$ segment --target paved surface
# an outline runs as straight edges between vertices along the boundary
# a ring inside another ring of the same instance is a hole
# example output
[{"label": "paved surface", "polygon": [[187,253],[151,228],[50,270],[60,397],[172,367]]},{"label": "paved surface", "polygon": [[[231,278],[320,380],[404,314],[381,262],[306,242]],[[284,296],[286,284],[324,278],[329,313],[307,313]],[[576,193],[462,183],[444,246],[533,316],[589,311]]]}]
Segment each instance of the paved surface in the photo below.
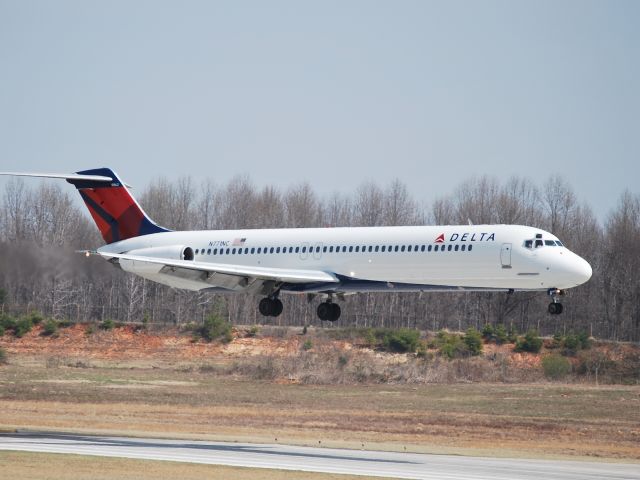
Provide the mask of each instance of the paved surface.
[{"label": "paved surface", "polygon": [[0,450],[10,450],[118,457],[262,468],[419,479],[461,479],[465,480],[484,479],[526,480],[561,479],[640,479],[640,464],[623,464],[565,461],[507,459],[367,451],[303,447],[281,445],[210,442],[182,440],[165,440],[28,432],[0,434]]}]

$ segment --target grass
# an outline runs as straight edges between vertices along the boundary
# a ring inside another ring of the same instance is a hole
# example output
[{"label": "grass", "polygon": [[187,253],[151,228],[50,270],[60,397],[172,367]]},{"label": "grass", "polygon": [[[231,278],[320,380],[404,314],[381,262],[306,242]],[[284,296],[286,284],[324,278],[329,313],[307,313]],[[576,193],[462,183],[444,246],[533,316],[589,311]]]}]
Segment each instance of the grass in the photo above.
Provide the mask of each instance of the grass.
[{"label": "grass", "polygon": [[640,460],[640,387],[554,384],[356,385],[303,385],[285,382],[257,381],[218,375],[198,364],[158,365],[153,368],[140,367],[114,368],[107,362],[90,368],[49,367],[28,362],[14,362],[0,369],[0,427],[52,429],[229,440],[275,442],[328,446],[428,452],[531,456],[590,456]]},{"label": "grass", "polygon": [[266,469],[254,469],[237,467],[143,460],[57,454],[0,451],[0,469],[4,478],[15,480],[37,480],[54,479],[77,480],[90,478],[94,480],[126,480],[130,479],[143,480],[156,480],[160,478],[179,478],[183,480],[219,479],[254,480],[293,479],[312,480],[349,479],[362,479],[367,477]]}]

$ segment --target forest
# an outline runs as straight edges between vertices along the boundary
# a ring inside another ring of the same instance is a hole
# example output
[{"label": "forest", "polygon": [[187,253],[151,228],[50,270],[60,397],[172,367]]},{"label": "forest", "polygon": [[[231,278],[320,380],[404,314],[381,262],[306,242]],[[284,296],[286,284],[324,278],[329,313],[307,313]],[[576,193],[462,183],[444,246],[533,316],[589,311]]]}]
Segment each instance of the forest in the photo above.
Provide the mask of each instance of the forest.
[{"label": "forest", "polygon": [[[142,192],[132,191],[143,208],[157,224],[176,230],[203,229],[335,227],[452,224],[520,224],[538,227],[556,234],[566,246],[590,262],[594,271],[591,281],[568,292],[563,315],[551,316],[546,309],[549,300],[544,292],[486,293],[362,293],[345,298],[340,326],[405,327],[426,330],[481,328],[487,324],[503,324],[512,331],[524,332],[533,327],[543,334],[582,332],[603,339],[640,342],[640,195],[625,190],[604,220],[597,219],[589,205],[579,201],[569,182],[558,176],[538,185],[526,178],[516,177],[503,181],[487,176],[468,178],[452,192],[427,205],[418,201],[399,179],[382,185],[364,180],[351,191],[321,196],[306,181],[283,189],[272,185],[258,186],[247,176],[238,176],[221,185],[210,179],[185,176],[176,180],[157,178]],[[320,300],[296,295],[283,295],[284,314],[276,318],[263,318],[256,309],[259,298],[248,295],[200,293],[172,289],[121,271],[100,258],[83,256],[77,250],[94,249],[103,244],[97,229],[71,186],[48,181],[37,183],[14,179],[8,182],[0,200],[0,309],[18,314],[36,310],[54,318],[75,321],[97,321],[144,322],[154,325],[179,325],[202,322],[213,311],[235,324],[320,325],[314,310]]]}]

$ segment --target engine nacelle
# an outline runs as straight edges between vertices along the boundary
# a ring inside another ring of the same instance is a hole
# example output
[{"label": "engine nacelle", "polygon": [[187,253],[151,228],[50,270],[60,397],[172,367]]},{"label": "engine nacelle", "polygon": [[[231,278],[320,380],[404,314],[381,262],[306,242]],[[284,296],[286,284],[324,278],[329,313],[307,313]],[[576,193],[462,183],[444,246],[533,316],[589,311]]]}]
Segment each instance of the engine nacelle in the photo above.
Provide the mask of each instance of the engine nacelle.
[{"label": "engine nacelle", "polygon": [[130,255],[135,255],[158,258],[161,258],[173,260],[194,260],[194,252],[191,247],[175,245],[177,246],[170,246],[154,247],[131,250],[132,251],[125,252]]}]

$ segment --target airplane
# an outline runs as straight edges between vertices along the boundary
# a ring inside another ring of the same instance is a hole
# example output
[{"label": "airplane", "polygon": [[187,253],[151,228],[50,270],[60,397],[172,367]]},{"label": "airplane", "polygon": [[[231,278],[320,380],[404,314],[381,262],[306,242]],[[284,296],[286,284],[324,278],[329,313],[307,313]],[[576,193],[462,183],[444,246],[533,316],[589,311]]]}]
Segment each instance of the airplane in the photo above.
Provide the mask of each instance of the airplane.
[{"label": "airplane", "polygon": [[546,291],[552,300],[548,307],[549,314],[558,315],[564,311],[560,298],[566,290],[587,282],[593,273],[589,263],[571,251],[553,234],[535,227],[516,225],[472,225],[259,229],[196,231],[172,231],[153,222],[132,196],[127,186],[111,168],[95,168],[71,174],[4,172],[0,174],[64,179],[77,188],[105,241],[105,246],[84,253],[99,255],[123,270],[171,287],[195,291],[240,292],[262,296],[257,308],[262,315],[276,317],[284,311],[280,294],[305,294],[323,299],[316,309],[320,320],[337,321],[342,310],[336,301],[357,292],[403,292],[488,291],[513,293],[517,291]]}]

